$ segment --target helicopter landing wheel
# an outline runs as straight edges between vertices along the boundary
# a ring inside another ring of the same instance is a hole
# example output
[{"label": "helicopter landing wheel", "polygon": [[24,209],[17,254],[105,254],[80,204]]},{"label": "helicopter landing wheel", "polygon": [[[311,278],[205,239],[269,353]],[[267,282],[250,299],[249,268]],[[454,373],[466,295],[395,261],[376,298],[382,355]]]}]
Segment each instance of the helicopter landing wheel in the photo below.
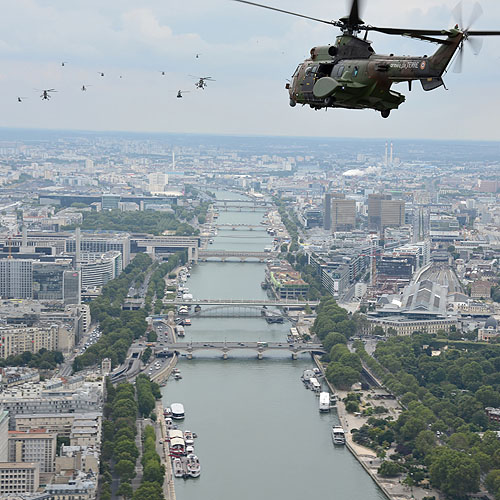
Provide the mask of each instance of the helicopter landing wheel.
[{"label": "helicopter landing wheel", "polygon": [[327,107],[331,107],[335,101],[335,98],[332,96],[324,99],[324,105]]},{"label": "helicopter landing wheel", "polygon": [[289,103],[290,107],[294,107],[296,106],[296,102],[292,99],[290,99]]},{"label": "helicopter landing wheel", "polygon": [[384,118],[388,118],[390,115],[391,110],[382,110],[381,112],[381,116]]}]

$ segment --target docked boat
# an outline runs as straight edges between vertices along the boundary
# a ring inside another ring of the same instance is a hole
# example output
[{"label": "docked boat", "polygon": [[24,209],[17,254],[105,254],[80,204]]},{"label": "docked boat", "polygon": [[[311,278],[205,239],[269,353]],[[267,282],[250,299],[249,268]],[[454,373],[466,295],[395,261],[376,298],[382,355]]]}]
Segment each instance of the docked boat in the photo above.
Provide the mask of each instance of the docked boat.
[{"label": "docked boat", "polygon": [[319,393],[321,390],[321,385],[317,379],[318,378],[313,377],[309,379],[309,386],[312,391]]},{"label": "docked boat", "polygon": [[184,433],[184,437],[186,445],[193,445],[194,443],[194,437],[192,432],[188,430],[185,430]]},{"label": "docked boat", "polygon": [[164,409],[163,413],[165,418],[171,418],[172,416],[172,412],[170,408],[168,407]]},{"label": "docked boat", "polygon": [[172,419],[169,417],[165,419],[166,428],[167,430],[174,429],[174,425]]},{"label": "docked boat", "polygon": [[180,458],[179,459],[178,457],[173,459],[173,463],[174,475],[176,477],[184,477],[184,476],[186,472],[184,467]]},{"label": "docked boat", "polygon": [[186,458],[186,466],[187,474],[191,477],[199,477],[201,472],[201,466],[199,460],[197,456],[193,454],[188,454]]},{"label": "docked boat", "polygon": [[182,378],[181,374],[179,373],[175,373],[173,377],[174,377],[175,380],[181,380]]},{"label": "docked boat", "polygon": [[315,375],[314,371],[310,369],[305,369],[301,378],[305,384],[309,382],[311,378],[315,377]]},{"label": "docked boat", "polygon": [[330,397],[328,392],[321,392],[319,398],[319,411],[322,412],[329,412],[330,410]]},{"label": "docked boat", "polygon": [[189,318],[185,318],[187,319],[184,319],[183,324],[184,322],[184,326],[191,326],[191,324],[192,324],[190,319]]},{"label": "docked boat", "polygon": [[331,432],[332,436],[332,440],[335,445],[344,445],[345,443],[345,433],[342,427],[340,426],[333,426]]},{"label": "docked boat", "polygon": [[184,337],[185,335],[185,331],[183,326],[179,325],[177,325],[176,328],[176,332],[178,337]]},{"label": "docked boat", "polygon": [[180,420],[184,419],[185,415],[185,413],[184,406],[180,403],[173,403],[171,404],[172,418],[175,420]]}]

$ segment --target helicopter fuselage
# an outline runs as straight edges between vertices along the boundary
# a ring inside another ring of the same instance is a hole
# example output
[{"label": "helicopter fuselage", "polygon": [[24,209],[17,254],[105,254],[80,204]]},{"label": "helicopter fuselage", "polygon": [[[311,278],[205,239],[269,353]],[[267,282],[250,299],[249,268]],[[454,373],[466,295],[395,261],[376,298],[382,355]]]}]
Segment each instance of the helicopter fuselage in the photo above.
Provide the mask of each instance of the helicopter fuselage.
[{"label": "helicopter fuselage", "polygon": [[443,85],[442,75],[464,38],[464,34],[456,28],[442,33],[449,36],[432,56],[414,57],[375,54],[370,42],[350,34],[344,34],[338,37],[335,45],[315,47],[311,50],[311,57],[299,65],[293,75],[291,83],[285,87],[289,90],[290,106],[309,104],[314,109],[330,108],[373,109],[381,112],[384,117],[389,116],[390,111],[399,107],[405,100],[405,96],[390,89],[394,83],[408,82],[411,90],[411,81],[420,80],[424,90],[433,90]]}]

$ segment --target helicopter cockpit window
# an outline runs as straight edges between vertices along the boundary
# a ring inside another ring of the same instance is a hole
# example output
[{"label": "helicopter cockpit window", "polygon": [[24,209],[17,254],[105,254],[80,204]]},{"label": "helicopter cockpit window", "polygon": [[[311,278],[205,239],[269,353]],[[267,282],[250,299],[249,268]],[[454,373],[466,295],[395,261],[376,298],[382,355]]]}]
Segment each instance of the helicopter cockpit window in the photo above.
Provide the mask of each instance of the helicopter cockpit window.
[{"label": "helicopter cockpit window", "polygon": [[337,76],[341,77],[343,75],[345,68],[345,66],[341,65],[343,66],[339,66],[339,68],[337,70]]},{"label": "helicopter cockpit window", "polygon": [[292,78],[293,78],[297,76],[300,70],[301,66],[300,64],[299,67],[298,65],[292,76]]}]

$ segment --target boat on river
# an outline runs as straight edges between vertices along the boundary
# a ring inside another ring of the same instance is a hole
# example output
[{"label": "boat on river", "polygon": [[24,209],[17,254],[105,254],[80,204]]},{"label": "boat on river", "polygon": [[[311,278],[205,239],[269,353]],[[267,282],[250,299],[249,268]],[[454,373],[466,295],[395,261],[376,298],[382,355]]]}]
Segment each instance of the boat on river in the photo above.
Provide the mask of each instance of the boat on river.
[{"label": "boat on river", "polygon": [[172,418],[175,420],[180,420],[184,419],[185,415],[185,413],[184,406],[180,403],[173,403],[171,404]]},{"label": "boat on river", "polygon": [[177,457],[173,459],[173,463],[174,475],[176,477],[184,477],[186,473],[186,471],[182,462],[181,459]]},{"label": "boat on river", "polygon": [[328,392],[321,392],[319,396],[319,411],[322,412],[329,412],[330,410],[330,396]]},{"label": "boat on river", "polygon": [[194,443],[194,437],[192,432],[188,430],[185,430],[184,433],[184,437],[186,445],[193,445]]},{"label": "boat on river", "polygon": [[199,477],[201,472],[201,466],[198,457],[194,454],[188,454],[186,458],[186,466],[187,474],[191,477]]},{"label": "boat on river", "polygon": [[342,427],[340,426],[333,426],[332,429],[331,433],[332,437],[332,440],[335,445],[344,445],[345,443],[345,433]]}]

